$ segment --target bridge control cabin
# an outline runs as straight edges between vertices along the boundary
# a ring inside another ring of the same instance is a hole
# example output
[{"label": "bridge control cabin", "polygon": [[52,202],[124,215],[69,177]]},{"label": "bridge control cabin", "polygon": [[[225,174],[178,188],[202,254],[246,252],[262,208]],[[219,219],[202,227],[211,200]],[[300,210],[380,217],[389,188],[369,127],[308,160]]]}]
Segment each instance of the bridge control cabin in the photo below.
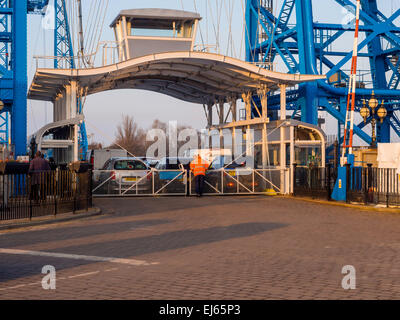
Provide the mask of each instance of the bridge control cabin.
[{"label": "bridge control cabin", "polygon": [[166,9],[135,9],[133,10],[124,10],[120,12],[111,25],[114,30],[118,48],[119,60],[123,61],[151,54],[160,53],[182,51],[193,51],[198,23],[201,19],[200,14],[190,12]]}]

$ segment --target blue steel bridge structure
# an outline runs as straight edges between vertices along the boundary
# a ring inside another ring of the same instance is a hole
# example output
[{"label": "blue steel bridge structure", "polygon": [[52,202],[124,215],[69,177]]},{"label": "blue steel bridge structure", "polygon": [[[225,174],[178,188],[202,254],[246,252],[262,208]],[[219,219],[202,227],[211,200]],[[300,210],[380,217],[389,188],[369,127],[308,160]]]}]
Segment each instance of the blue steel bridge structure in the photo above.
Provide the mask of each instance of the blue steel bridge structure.
[{"label": "blue steel bridge structure", "polygon": [[[343,139],[348,87],[349,72],[344,69],[352,57],[353,41],[345,41],[346,34],[354,37],[355,25],[354,21],[347,24],[317,22],[314,15],[312,0],[283,0],[280,8],[274,8],[274,0],[247,0],[245,16],[246,60],[267,68],[278,62],[286,67],[288,73],[327,74],[327,79],[301,85],[288,92],[288,110],[292,110],[292,117],[308,123],[318,125],[318,111],[326,111],[336,119],[338,124],[338,140],[342,143]],[[400,137],[400,121],[398,113],[400,106],[400,27],[394,23],[400,15],[400,9],[386,17],[379,9],[378,5],[390,7],[390,3],[385,0],[361,0],[360,27],[361,38],[358,46],[360,59],[368,59],[367,81],[358,81],[356,97],[356,112],[362,107],[363,99],[369,99],[373,91],[380,102],[384,100],[388,114],[382,123],[378,123],[377,132],[377,142],[391,142],[391,132]],[[372,120],[371,116],[366,122],[355,123],[354,133],[367,143],[371,143],[372,139],[365,129]],[[336,3],[349,12],[355,12],[355,1],[345,0],[324,0],[326,11]],[[268,101],[268,110],[279,110],[279,95],[270,94]],[[258,114],[254,108],[254,116]]]},{"label": "blue steel bridge structure", "polygon": [[[15,149],[15,155],[25,155],[27,151],[27,32],[27,14],[34,14],[45,15],[46,7],[50,4],[54,6],[54,57],[54,68],[75,68],[73,49],[65,0],[0,0],[0,100],[5,104],[0,113],[0,144],[13,145]],[[86,130],[83,123],[81,129],[80,146],[82,156],[87,148]],[[82,110],[82,104],[79,100],[78,110]],[[64,65],[59,64],[61,60]]]},{"label": "blue steel bridge structure", "polygon": [[[287,93],[288,109],[292,111],[292,117],[311,124],[318,124],[318,111],[326,111],[338,121],[338,139],[343,140],[343,127],[345,120],[348,72],[344,69],[352,56],[351,40],[347,45],[343,45],[344,34],[354,32],[354,26],[330,23],[316,22],[313,13],[312,0],[283,0],[280,8],[273,8],[274,0],[246,0],[245,16],[246,60],[265,67],[278,61],[286,66],[288,73],[317,74],[327,74],[327,80],[320,80],[300,85]],[[0,0],[0,99],[5,105],[0,111],[0,144],[14,144],[16,157],[27,153],[27,14],[43,14],[49,0]],[[385,0],[361,0],[360,31],[366,36],[359,43],[359,57],[369,59],[369,83],[358,83],[356,110],[360,109],[363,99],[369,99],[373,91],[379,101],[384,100],[388,115],[382,123],[378,123],[377,142],[390,142],[392,131],[400,137],[400,121],[397,113],[400,108],[400,27],[394,23],[400,15],[400,9],[387,17],[378,9],[378,4],[384,5]],[[66,6],[66,0],[50,0],[55,8],[54,51],[54,68],[64,67],[75,69],[74,55]],[[371,136],[364,131],[371,118],[365,122],[355,123],[355,133],[367,143],[371,143]],[[327,8],[334,3],[355,10],[355,2],[348,0],[324,0]],[[80,132],[80,149],[82,158],[87,148],[86,130],[83,122]],[[268,110],[279,110],[279,95],[271,93],[268,100]],[[340,47],[348,48],[344,50],[332,49],[337,42],[342,42]],[[78,100],[78,110],[82,112],[82,103]],[[254,97],[256,105],[260,106],[258,97]],[[257,117],[258,112],[253,109],[253,117]]]}]

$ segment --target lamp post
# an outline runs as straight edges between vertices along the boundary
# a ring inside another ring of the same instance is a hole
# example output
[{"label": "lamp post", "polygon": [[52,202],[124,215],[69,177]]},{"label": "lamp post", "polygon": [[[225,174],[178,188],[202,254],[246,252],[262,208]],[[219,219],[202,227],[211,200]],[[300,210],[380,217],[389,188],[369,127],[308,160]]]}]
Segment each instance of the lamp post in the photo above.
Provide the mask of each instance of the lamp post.
[{"label": "lamp post", "polygon": [[375,120],[379,119],[382,124],[384,119],[387,115],[387,111],[384,105],[384,100],[382,100],[381,107],[376,111],[377,106],[378,107],[379,103],[375,96],[374,92],[372,92],[372,95],[368,103],[368,108],[364,99],[363,101],[363,106],[360,110],[360,114],[362,117],[364,121],[365,124],[367,120],[367,118],[371,117],[372,133],[372,140],[371,147],[375,148],[376,146],[376,129],[377,121]]}]

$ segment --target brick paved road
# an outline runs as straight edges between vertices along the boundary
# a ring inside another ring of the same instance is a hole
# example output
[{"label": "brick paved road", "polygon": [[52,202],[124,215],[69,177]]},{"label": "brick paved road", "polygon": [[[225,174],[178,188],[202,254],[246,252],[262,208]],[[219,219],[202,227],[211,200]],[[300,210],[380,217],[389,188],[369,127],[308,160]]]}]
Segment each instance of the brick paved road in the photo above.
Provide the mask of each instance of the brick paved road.
[{"label": "brick paved road", "polygon": [[[108,215],[51,226],[43,226],[17,231],[0,233],[0,299],[220,299],[329,299],[400,298],[400,215],[371,212],[281,198],[247,197],[215,197],[211,198],[101,199],[95,201]],[[41,286],[41,270],[44,265],[54,265],[57,271],[57,290],[44,290]],[[343,265],[353,265],[357,272],[357,290],[345,291],[341,286]],[[98,261],[92,256],[106,258],[124,258],[119,261]],[[40,256],[38,252],[47,252],[49,256]],[[65,254],[56,257],[52,253]]]}]

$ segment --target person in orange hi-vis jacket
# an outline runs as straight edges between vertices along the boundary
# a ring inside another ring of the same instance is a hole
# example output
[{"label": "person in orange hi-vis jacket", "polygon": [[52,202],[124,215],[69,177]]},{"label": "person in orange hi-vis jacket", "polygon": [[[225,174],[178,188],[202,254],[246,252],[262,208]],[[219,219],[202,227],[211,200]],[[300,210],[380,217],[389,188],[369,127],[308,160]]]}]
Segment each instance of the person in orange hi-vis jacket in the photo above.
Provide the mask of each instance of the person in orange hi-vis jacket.
[{"label": "person in orange hi-vis jacket", "polygon": [[206,161],[202,159],[200,155],[197,155],[194,159],[190,164],[190,168],[194,175],[195,179],[195,187],[196,193],[198,197],[201,197],[203,193],[205,175],[209,165]]}]

